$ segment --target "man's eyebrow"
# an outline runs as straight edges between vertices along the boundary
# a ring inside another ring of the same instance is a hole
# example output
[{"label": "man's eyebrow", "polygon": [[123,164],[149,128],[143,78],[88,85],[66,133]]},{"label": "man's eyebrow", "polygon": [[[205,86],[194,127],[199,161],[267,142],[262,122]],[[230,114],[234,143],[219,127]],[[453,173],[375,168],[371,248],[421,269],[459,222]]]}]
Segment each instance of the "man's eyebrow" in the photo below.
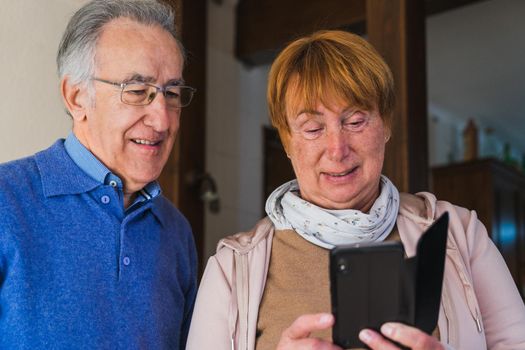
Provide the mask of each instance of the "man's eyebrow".
[{"label": "man's eyebrow", "polygon": [[167,81],[165,85],[168,86],[180,86],[185,84],[184,80],[182,79],[171,79]]},{"label": "man's eyebrow", "polygon": [[126,81],[128,82],[133,81],[145,83],[153,83],[155,82],[155,78],[151,76],[145,76],[141,74],[137,73],[133,73],[130,77],[125,80]]},{"label": "man's eyebrow", "polygon": [[[152,84],[156,82],[156,78],[151,76],[145,76],[141,74],[137,73],[134,73],[128,78],[124,81],[128,82],[132,81],[144,83],[152,83]],[[179,78],[177,79],[172,79],[168,80],[165,86],[171,86],[184,85],[184,80]]]}]

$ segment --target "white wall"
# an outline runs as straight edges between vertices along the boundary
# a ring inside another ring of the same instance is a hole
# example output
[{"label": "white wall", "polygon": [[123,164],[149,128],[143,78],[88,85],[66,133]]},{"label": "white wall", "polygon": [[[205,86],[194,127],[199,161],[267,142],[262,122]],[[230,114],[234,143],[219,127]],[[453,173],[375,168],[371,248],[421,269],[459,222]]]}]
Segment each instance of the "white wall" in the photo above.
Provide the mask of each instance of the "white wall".
[{"label": "white wall", "polygon": [[56,51],[63,31],[70,16],[85,0],[22,0],[3,3],[0,9],[0,75],[2,79],[0,86],[0,163],[28,155],[47,147],[57,138],[66,136],[71,126],[70,119],[65,113],[61,102],[55,62]]},{"label": "white wall", "polygon": [[205,226],[205,258],[214,252],[217,241],[222,237],[251,228],[261,217],[262,209],[262,175],[263,171],[262,126],[269,123],[266,104],[266,83],[269,66],[250,68],[246,67],[234,57],[235,23],[235,0],[223,0],[221,6],[209,0],[208,15],[207,118],[206,163],[207,169],[217,181],[221,204],[221,211],[217,215],[206,211]]},{"label": "white wall", "polygon": [[[487,0],[428,17],[426,23],[427,74],[430,115],[434,117],[435,125],[446,139],[438,138],[436,144],[430,143],[430,155],[431,165],[443,164],[443,150],[450,148],[447,140],[451,135],[451,129],[446,125],[455,120],[460,134],[467,119],[472,118],[477,125],[479,132],[480,156],[487,155],[485,128],[491,128],[499,146],[495,147],[501,158],[503,145],[507,143],[511,146],[513,157],[520,160],[525,152],[525,139],[522,134],[525,129],[525,104],[523,100],[525,88],[525,66],[522,61],[525,54],[525,23],[522,18],[525,11],[525,0]],[[458,153],[455,160],[460,160],[463,153]]]}]

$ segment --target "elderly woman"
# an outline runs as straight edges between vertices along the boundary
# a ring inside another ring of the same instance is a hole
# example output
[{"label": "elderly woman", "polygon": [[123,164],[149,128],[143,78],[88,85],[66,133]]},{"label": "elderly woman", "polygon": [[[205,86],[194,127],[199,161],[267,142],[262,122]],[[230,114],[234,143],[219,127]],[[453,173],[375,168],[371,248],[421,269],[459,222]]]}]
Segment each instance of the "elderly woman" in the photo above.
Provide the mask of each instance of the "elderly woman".
[{"label": "elderly woman", "polygon": [[414,255],[418,237],[441,214],[448,210],[450,217],[443,290],[438,325],[431,336],[405,324],[385,323],[379,333],[366,329],[360,332],[360,339],[372,349],[398,349],[389,339],[412,349],[525,349],[525,307],[501,256],[490,240],[484,227],[473,212],[436,199],[431,193],[400,194],[389,179],[381,175],[385,146],[390,137],[394,100],[392,74],[375,50],[360,37],[341,31],[322,31],[291,43],[274,61],[269,77],[268,98],[271,121],[278,131],[297,178],[275,190],[266,202],[267,216],[251,230],[224,239],[219,243],[216,255],[210,258],[202,279],[192,320],[187,349],[340,349],[331,342],[331,330],[334,320],[331,314],[328,265],[329,249],[338,245],[360,242],[401,241],[408,256]]}]

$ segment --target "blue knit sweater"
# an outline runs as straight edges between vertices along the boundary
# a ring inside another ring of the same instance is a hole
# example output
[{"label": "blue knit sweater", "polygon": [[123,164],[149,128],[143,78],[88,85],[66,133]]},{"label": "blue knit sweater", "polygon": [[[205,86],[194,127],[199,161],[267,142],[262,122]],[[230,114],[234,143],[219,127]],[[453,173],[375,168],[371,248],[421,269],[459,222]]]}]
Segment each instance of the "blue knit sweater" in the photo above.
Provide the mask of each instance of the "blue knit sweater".
[{"label": "blue knit sweater", "polygon": [[190,226],[178,210],[162,195],[146,201],[123,215],[122,205],[115,188],[100,183],[85,174],[72,160],[64,149],[63,140],[58,140],[52,147],[31,157],[0,165],[0,349],[176,349],[184,347],[196,291],[196,254]]}]

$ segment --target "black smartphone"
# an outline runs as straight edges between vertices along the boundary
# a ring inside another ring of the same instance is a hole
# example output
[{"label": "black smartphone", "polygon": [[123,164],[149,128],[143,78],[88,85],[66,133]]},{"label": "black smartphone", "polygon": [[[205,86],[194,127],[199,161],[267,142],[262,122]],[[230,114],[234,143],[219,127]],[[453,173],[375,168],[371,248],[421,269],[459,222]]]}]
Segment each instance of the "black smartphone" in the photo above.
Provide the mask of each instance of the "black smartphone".
[{"label": "black smartphone", "polygon": [[378,331],[382,324],[389,321],[400,322],[414,326],[429,334],[435,329],[438,321],[448,233],[448,213],[443,213],[422,235],[418,241],[415,256],[404,260],[404,250],[401,242],[383,242],[365,245],[352,245],[336,247],[330,252],[330,275],[332,311],[335,317],[335,324],[333,328],[333,341],[343,348],[365,347],[358,338],[358,333],[364,328],[370,328]]},{"label": "black smartphone", "polygon": [[388,321],[408,323],[411,311],[407,302],[403,300],[405,294],[403,290],[404,272],[403,262],[404,258],[404,250],[401,242],[382,242],[382,243],[362,245],[358,244],[338,247],[331,250],[330,257],[330,271],[332,310],[335,317],[335,323],[333,327],[333,342],[344,348],[362,348],[366,346],[358,339],[358,334],[362,329],[367,328],[378,330],[382,324]]}]

